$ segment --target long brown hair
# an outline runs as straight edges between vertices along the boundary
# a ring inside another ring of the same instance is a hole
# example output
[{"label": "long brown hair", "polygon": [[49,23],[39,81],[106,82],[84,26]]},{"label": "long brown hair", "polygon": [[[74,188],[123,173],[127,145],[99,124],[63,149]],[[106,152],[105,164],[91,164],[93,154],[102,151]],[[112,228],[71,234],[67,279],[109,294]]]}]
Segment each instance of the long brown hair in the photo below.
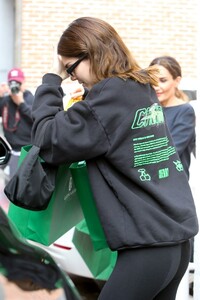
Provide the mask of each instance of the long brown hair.
[{"label": "long brown hair", "polygon": [[[169,56],[162,56],[154,58],[150,64],[150,66],[160,65],[161,66],[168,70],[174,80],[178,77],[182,77],[182,72],[181,67],[177,60],[173,57]],[[176,88],[175,92],[175,96],[180,99],[187,101],[189,100],[189,99],[186,94],[177,88]]]},{"label": "long brown hair", "polygon": [[63,33],[59,41],[57,50],[59,55],[67,57],[75,57],[79,58],[85,56],[90,60],[91,73],[95,76],[97,82],[110,77],[115,77],[117,76],[124,79],[131,78],[141,83],[149,83],[152,85],[157,85],[158,80],[157,75],[158,70],[154,67],[150,67],[146,69],[141,69],[131,53],[113,27],[101,19],[89,17],[84,17],[74,20]]}]

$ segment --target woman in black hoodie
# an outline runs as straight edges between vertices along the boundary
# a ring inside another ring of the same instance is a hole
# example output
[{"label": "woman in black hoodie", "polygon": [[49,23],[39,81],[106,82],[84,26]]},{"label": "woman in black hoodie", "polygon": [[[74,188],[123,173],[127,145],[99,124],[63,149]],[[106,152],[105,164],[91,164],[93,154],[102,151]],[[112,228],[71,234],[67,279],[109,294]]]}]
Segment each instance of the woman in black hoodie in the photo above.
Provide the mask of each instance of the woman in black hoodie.
[{"label": "woman in black hoodie", "polygon": [[[178,286],[188,266],[190,255],[190,240],[198,231],[198,223],[193,199],[183,167],[165,123],[162,108],[152,87],[158,84],[157,70],[154,66],[147,69],[141,69],[115,30],[108,23],[96,18],[84,17],[73,21],[63,33],[59,41],[57,50],[58,56],[58,62],[52,72],[44,75],[42,84],[36,91],[32,114],[34,121],[32,132],[33,142],[35,136],[39,135],[44,124],[48,121],[40,155],[46,161],[53,164],[58,164],[86,160],[92,189],[102,226],[110,249],[118,251],[118,258],[114,270],[99,296],[99,300],[134,300],[174,300]],[[88,91],[84,100],[76,103],[66,111],[63,110],[63,91],[61,87],[62,80],[70,75],[72,80],[78,80]]]}]

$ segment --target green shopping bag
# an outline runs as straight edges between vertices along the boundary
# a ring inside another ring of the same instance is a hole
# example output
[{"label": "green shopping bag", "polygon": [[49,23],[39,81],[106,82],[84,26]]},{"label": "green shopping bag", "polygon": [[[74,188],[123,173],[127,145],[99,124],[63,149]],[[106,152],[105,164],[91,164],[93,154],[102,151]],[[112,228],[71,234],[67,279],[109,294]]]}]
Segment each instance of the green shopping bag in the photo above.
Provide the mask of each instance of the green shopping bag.
[{"label": "green shopping bag", "polygon": [[83,212],[87,225],[93,245],[95,250],[104,249],[102,248],[107,248],[108,246],[104,232],[102,227],[100,221],[98,213],[93,196],[87,171],[87,166],[85,161],[75,163],[71,164],[70,168],[73,180],[77,190],[77,195],[78,195]]},{"label": "green shopping bag", "polygon": [[[71,174],[69,167],[70,165],[65,164],[59,167],[56,179],[56,186],[47,209],[40,211],[33,211],[18,207],[11,203],[10,204],[8,212],[8,215],[21,233],[25,238],[38,242],[45,245],[50,245],[84,218],[77,194],[77,193]],[[20,158],[19,163],[21,163],[29,150],[31,146],[27,146],[22,148],[21,154]]]},{"label": "green shopping bag", "polygon": [[116,263],[117,255],[117,251],[112,251],[108,248],[100,249],[102,250],[95,251],[89,232],[88,228],[84,219],[75,227],[75,229],[73,237],[73,242],[76,248],[85,262],[91,272],[96,279],[101,280],[107,280],[110,276]]}]

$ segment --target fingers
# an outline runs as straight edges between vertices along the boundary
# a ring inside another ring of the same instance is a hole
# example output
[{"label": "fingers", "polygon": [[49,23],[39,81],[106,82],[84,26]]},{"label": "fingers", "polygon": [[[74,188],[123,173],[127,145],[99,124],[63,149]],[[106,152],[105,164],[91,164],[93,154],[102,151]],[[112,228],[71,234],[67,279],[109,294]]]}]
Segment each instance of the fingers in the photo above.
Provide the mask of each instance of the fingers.
[{"label": "fingers", "polygon": [[10,95],[12,100],[16,105],[21,105],[19,104],[24,103],[23,93],[20,91],[16,94],[12,94]]},{"label": "fingers", "polygon": [[73,91],[70,93],[71,97],[71,98],[75,99],[83,96],[84,92],[84,88],[81,86],[78,87]]},{"label": "fingers", "polygon": [[62,78],[63,80],[67,78],[68,77],[70,76],[66,73],[64,66],[62,62],[62,60],[61,56],[57,54],[57,47],[53,46],[53,64],[51,72],[56,74]]},{"label": "fingers", "polygon": [[7,93],[8,95],[10,90],[9,87],[6,82],[2,82],[1,84],[0,82],[0,97],[2,97],[6,95]]}]

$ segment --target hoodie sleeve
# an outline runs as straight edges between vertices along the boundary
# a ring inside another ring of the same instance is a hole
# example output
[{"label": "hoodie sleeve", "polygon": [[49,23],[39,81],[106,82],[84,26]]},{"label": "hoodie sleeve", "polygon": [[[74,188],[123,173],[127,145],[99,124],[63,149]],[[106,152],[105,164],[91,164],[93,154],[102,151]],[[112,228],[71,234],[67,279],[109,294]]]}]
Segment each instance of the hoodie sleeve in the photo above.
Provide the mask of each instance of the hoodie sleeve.
[{"label": "hoodie sleeve", "polygon": [[188,146],[191,141],[195,136],[195,113],[193,107],[189,105],[182,105],[179,113],[176,118],[175,122],[173,124],[171,129],[170,130],[176,147],[179,154],[180,156]]},{"label": "hoodie sleeve", "polygon": [[32,143],[37,143],[42,127],[45,122],[48,122],[41,146],[40,156],[46,161],[53,164],[58,164],[66,162],[70,163],[76,161],[91,159],[97,156],[105,154],[109,146],[107,135],[98,117],[87,101],[81,101],[75,104],[65,112],[63,109],[63,92],[60,86],[61,82],[61,78],[59,76],[52,74],[44,74],[42,85],[38,87],[35,96],[32,112],[34,122],[32,130]]}]

